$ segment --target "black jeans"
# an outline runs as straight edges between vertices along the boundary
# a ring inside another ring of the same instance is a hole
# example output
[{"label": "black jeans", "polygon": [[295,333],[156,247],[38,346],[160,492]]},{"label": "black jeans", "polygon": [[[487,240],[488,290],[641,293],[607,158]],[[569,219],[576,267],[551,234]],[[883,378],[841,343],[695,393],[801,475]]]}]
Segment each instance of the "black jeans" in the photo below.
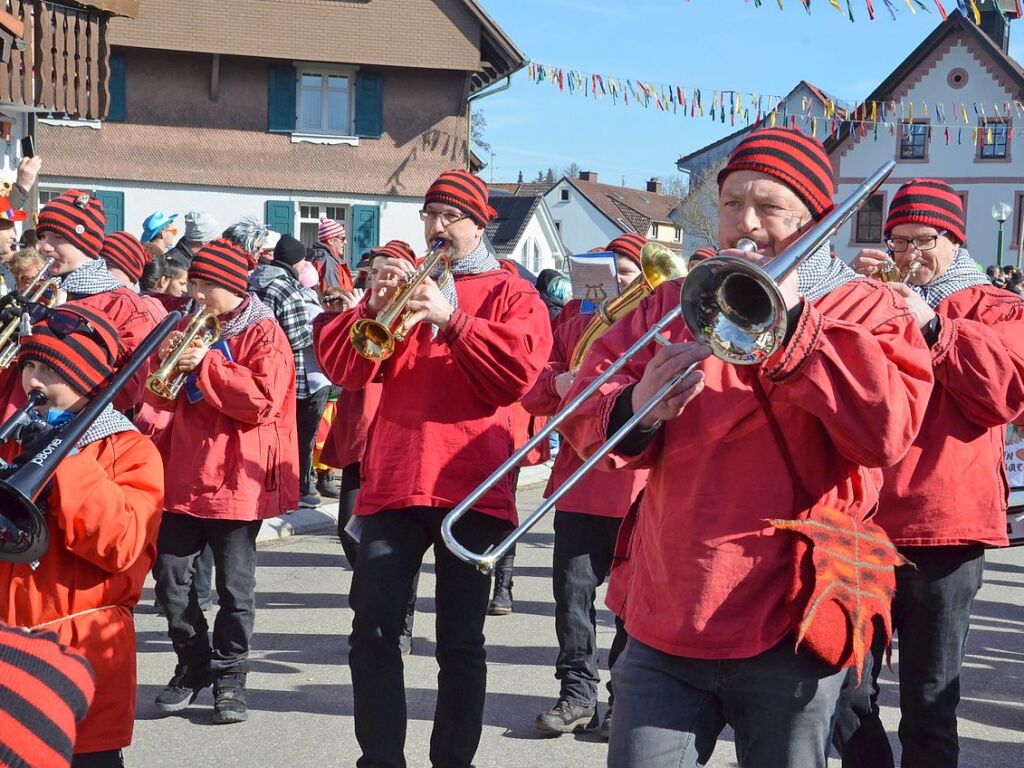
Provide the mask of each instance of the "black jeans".
[{"label": "black jeans", "polygon": [[299,462],[300,495],[312,494],[315,490],[312,468],[312,459],[316,441],[316,437],[320,422],[331,391],[330,386],[325,386],[305,398],[297,398],[296,403],[296,415]]},{"label": "black jeans", "polygon": [[358,553],[358,543],[344,531],[354,513],[361,484],[361,466],[359,461],[345,466],[342,470],[340,485],[338,520],[338,536],[350,565],[354,569]]},{"label": "black jeans", "polygon": [[[983,580],[984,548],[980,546],[903,548],[899,551],[917,567],[905,566],[896,569],[897,588],[892,610],[894,628],[899,640],[900,739],[903,751],[902,768],[957,768],[959,752],[956,712],[960,697],[960,671],[965,652],[972,604]],[[894,760],[877,713],[878,680],[883,652],[877,643],[859,688],[848,683],[840,697],[834,743],[843,757],[843,768],[892,768]]]},{"label": "black jeans", "polygon": [[[434,547],[436,578],[436,657],[439,667],[435,713],[429,756],[433,768],[469,768],[481,737],[486,681],[486,658],[483,629],[490,589],[490,577],[452,555],[441,539],[440,524],[448,510],[416,507],[381,512],[363,518],[357,566],[349,599],[354,612],[349,658],[352,675],[356,735],[363,754],[355,764],[360,768],[404,768],[407,715],[403,665],[398,640],[402,629],[410,590],[427,548]],[[509,527],[509,522],[472,512],[457,523],[453,531],[463,545],[479,553],[502,539]]]},{"label": "black jeans", "polygon": [[[245,674],[248,670],[247,662],[255,615],[256,540],[262,521],[233,521],[205,519],[165,511],[158,538],[155,572],[157,596],[166,608],[169,636],[180,663],[199,670],[207,667],[216,678],[226,674]],[[214,624],[212,649],[208,635],[208,625],[191,585],[197,557],[207,543],[213,551],[219,606]]]},{"label": "black jeans", "polygon": [[70,768],[123,768],[124,764],[122,750],[118,749],[74,755]]},{"label": "black jeans", "polygon": [[[610,573],[620,519],[556,510],[554,519],[553,588],[555,603],[555,629],[559,647],[555,676],[561,682],[560,698],[587,707],[597,705],[597,687],[599,682],[596,628],[596,591]],[[627,636],[620,620],[616,619],[616,632],[609,654],[608,664],[611,669],[626,643]],[[611,702],[614,696],[610,680],[608,687]]]}]

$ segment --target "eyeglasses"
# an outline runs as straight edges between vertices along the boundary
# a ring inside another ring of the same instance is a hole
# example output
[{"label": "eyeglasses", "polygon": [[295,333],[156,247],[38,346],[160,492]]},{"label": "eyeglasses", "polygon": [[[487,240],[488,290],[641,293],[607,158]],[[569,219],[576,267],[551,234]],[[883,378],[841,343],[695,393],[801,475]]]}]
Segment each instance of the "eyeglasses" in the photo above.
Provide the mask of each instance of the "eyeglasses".
[{"label": "eyeglasses", "polygon": [[947,230],[943,230],[934,235],[925,236],[911,239],[901,238],[887,238],[885,242],[890,251],[897,253],[906,252],[911,244],[917,250],[922,252],[934,249],[936,246],[938,238],[947,234]]},{"label": "eyeglasses", "polygon": [[457,211],[445,211],[437,212],[424,210],[419,210],[420,220],[425,222],[432,219],[440,219],[443,225],[447,227],[455,224],[464,219],[468,218],[468,215],[462,213]]}]

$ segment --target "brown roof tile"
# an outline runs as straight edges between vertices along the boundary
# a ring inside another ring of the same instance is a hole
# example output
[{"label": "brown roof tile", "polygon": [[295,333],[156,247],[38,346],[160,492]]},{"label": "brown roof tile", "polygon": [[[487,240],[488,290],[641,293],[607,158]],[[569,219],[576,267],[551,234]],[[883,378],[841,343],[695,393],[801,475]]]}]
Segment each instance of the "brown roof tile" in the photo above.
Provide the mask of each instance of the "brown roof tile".
[{"label": "brown roof tile", "polygon": [[566,181],[572,185],[583,194],[610,219],[627,230],[632,229],[645,235],[651,222],[673,222],[673,214],[679,206],[680,202],[676,197],[623,187],[566,177]]}]

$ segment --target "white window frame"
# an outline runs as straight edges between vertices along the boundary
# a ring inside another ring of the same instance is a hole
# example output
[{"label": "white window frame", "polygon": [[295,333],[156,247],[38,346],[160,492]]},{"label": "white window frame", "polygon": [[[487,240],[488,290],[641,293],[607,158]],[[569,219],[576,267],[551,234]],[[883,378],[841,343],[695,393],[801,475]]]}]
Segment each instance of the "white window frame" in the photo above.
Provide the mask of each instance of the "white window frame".
[{"label": "white window frame", "polygon": [[[310,143],[359,145],[359,139],[354,135],[356,114],[355,85],[359,67],[342,67],[331,65],[308,63],[296,63],[296,126],[291,138],[293,143],[306,142]],[[325,79],[321,89],[321,120],[326,121],[326,95],[324,91],[330,76],[339,76],[346,77],[349,83],[348,94],[348,106],[349,120],[347,133],[330,133],[321,123],[321,130],[309,130],[300,126],[300,116],[302,115],[303,79],[305,75],[318,75]]]},{"label": "white window frame", "polygon": [[[335,201],[320,202],[310,201],[299,201],[296,208],[296,228],[297,238],[302,240],[302,224],[315,224],[318,228],[320,215],[326,215],[326,208],[333,208],[344,210],[344,217],[333,219],[343,223],[346,228],[346,250],[349,245],[347,234],[350,229],[349,221],[352,205]],[[313,217],[303,217],[303,207],[309,208],[314,207],[319,211]],[[313,245],[318,241],[314,240],[307,248]]]},{"label": "white window frame", "polygon": [[559,190],[559,202],[566,203],[570,202],[570,192],[568,188],[564,187]]}]

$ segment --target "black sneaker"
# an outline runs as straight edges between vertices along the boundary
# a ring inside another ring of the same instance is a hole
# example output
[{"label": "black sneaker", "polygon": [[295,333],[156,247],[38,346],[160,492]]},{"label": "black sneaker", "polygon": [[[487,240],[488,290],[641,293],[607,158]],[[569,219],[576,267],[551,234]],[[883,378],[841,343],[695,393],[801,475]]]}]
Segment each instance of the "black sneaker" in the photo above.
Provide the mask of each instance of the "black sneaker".
[{"label": "black sneaker", "polygon": [[597,724],[596,706],[589,707],[568,702],[560,699],[552,709],[541,713],[536,718],[535,725],[538,730],[554,733],[564,734],[592,728]]},{"label": "black sneaker", "polygon": [[158,695],[155,700],[158,709],[165,713],[173,713],[184,709],[194,702],[202,689],[210,685],[209,677],[205,672],[201,674],[193,673],[185,664],[177,664],[174,674],[169,682]]},{"label": "black sneaker", "polygon": [[322,497],[336,499],[340,498],[340,484],[333,480],[329,473],[325,473],[317,472],[316,489]]},{"label": "black sneaker", "polygon": [[599,737],[606,741],[610,739],[610,733],[612,722],[612,709],[610,706],[605,714],[597,731]]},{"label": "black sneaker", "polygon": [[227,675],[217,680],[214,687],[214,709],[212,719],[213,724],[229,724],[247,721],[247,708],[244,676],[238,675]]}]

